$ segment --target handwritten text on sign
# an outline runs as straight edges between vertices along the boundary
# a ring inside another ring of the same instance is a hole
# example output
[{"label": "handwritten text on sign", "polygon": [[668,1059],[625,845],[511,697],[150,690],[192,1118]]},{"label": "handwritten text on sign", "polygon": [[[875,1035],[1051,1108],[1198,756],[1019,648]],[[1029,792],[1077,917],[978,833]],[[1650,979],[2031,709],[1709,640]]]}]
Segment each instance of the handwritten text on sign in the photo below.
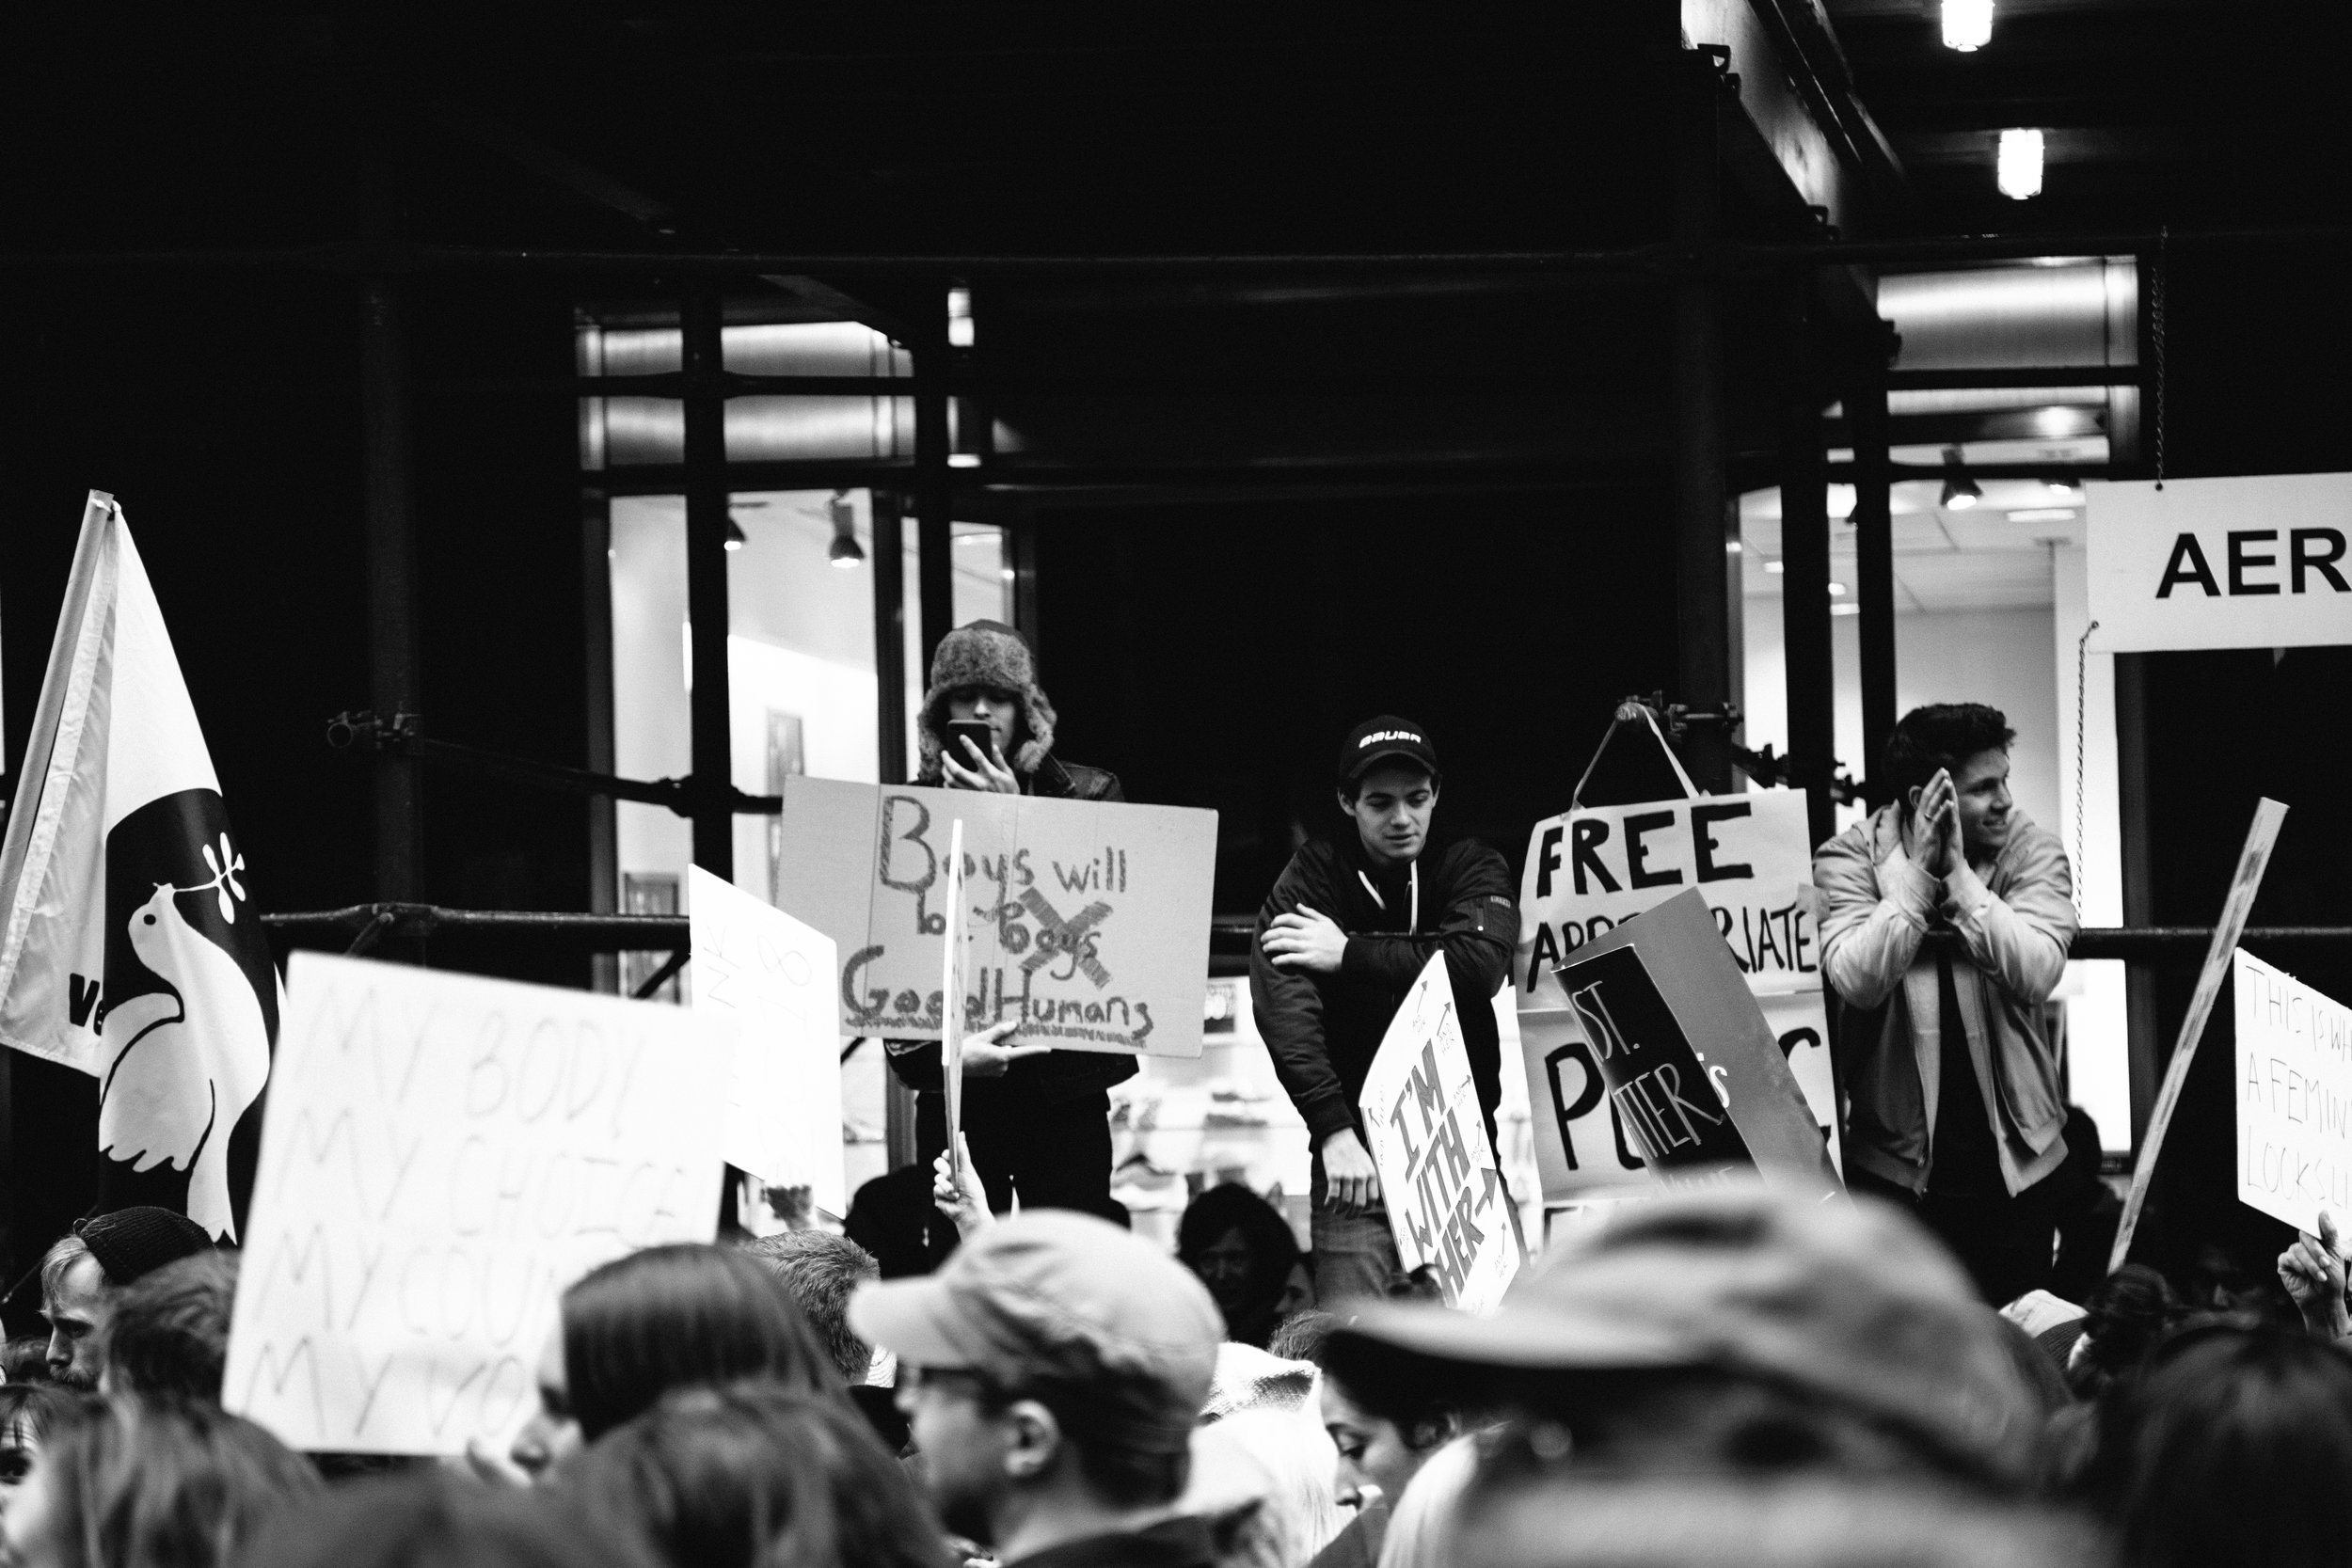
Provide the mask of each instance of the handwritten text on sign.
[{"label": "handwritten text on sign", "polygon": [[2352,1229],[2352,1010],[2241,950],[2233,952],[2238,1117],[2238,1196],[2243,1202],[2305,1230],[2316,1232],[2318,1213],[2327,1211],[2341,1232]]},{"label": "handwritten text on sign", "polygon": [[472,1439],[501,1440],[532,1408],[533,1363],[553,1323],[559,1292],[595,1265],[650,1243],[711,1239],[722,1171],[718,1136],[725,1101],[726,1051],[710,1023],[679,1007],[297,952],[289,966],[287,1022],[278,1044],[229,1350],[223,1402],[299,1449],[455,1455]]},{"label": "handwritten text on sign", "polygon": [[697,1012],[736,1024],[723,1148],[725,1159],[774,1187],[807,1186],[814,1202],[834,1214],[846,1212],[840,1057],[833,997],[836,947],[827,937],[697,866],[690,870],[692,1001]]},{"label": "handwritten text on sign", "polygon": [[839,1027],[845,1034],[939,1037],[946,855],[953,822],[964,822],[962,923],[970,938],[962,1002],[968,1029],[1018,1019],[1015,1040],[1071,1048],[1197,1057],[1200,1048],[1216,818],[1208,811],[908,787],[876,786],[795,777],[786,783],[778,882],[785,910],[832,937],[840,948]]},{"label": "handwritten text on sign", "polygon": [[1518,1269],[1519,1254],[1493,1150],[1486,1133],[1442,955],[1434,956],[1401,1003],[1365,1082],[1359,1102],[1401,1259],[1407,1271],[1429,1265],[1451,1306],[1480,1313],[1496,1306]]},{"label": "handwritten text on sign", "polygon": [[1804,795],[1794,791],[1692,799],[1575,811],[1536,824],[1531,836],[1520,901],[1521,927],[1514,978],[1522,1012],[1568,1006],[1552,971],[1569,953],[1669,896],[1696,888],[1752,989],[1761,991],[1819,989],[1820,947],[1810,899],[1811,867]]}]

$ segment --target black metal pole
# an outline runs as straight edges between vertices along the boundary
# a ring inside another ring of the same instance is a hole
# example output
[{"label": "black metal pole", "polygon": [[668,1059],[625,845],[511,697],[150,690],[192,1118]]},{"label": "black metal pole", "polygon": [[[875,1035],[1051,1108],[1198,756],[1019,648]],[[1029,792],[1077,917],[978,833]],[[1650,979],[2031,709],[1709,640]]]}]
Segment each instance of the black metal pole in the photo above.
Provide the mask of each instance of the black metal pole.
[{"label": "black metal pole", "polygon": [[728,798],[731,787],[730,704],[727,655],[728,598],[727,570],[728,485],[723,420],[725,404],[720,382],[723,354],[720,299],[714,293],[697,291],[682,301],[683,369],[691,388],[684,401],[684,451],[689,618],[691,628],[691,705],[692,781],[697,794],[692,833],[693,863],[722,878],[733,879],[733,822]]},{"label": "black metal pole", "polygon": [[1852,444],[1856,498],[1852,516],[1856,539],[1855,595],[1858,603],[1859,664],[1864,753],[1855,769],[1865,775],[1865,796],[1872,810],[1887,802],[1884,754],[1897,718],[1895,603],[1891,554],[1891,477],[1885,359],[1874,349],[1860,355],[1848,383],[1845,401]]},{"label": "black metal pole", "polygon": [[871,491],[872,542],[870,559],[873,579],[880,778],[884,784],[901,784],[908,780],[905,680],[905,601],[901,498],[896,491]]},{"label": "black metal pole", "polygon": [[1818,325],[1811,307],[1812,280],[1808,276],[1795,293],[1788,317],[1787,372],[1779,451],[1782,505],[1783,612],[1790,783],[1807,791],[1810,837],[1817,846],[1832,835],[1835,819],[1829,786],[1835,768],[1835,699],[1829,594],[1830,563],[1825,439],[1812,340]]},{"label": "black metal pole", "polygon": [[[1737,557],[1727,551],[1726,459],[1719,286],[1709,277],[1692,276],[1675,284],[1673,307],[1673,468],[1680,693],[1694,707],[1733,701],[1732,595],[1738,592]],[[1721,81],[1704,55],[1685,55],[1686,78],[1676,118],[1674,225],[1677,244],[1702,246],[1718,239],[1721,224],[1719,124]],[[1733,784],[1727,727],[1693,726],[1683,744],[1683,757],[1696,784],[1707,792],[1725,792]]]}]

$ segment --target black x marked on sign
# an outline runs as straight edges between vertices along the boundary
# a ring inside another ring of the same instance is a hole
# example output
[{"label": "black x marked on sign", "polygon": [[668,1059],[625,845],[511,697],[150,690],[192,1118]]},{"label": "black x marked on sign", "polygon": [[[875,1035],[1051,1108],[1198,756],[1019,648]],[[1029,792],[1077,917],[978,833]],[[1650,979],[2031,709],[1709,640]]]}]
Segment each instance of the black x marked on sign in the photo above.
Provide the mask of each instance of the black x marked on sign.
[{"label": "black x marked on sign", "polygon": [[1036,887],[1025,890],[1021,901],[1041,925],[1034,951],[1023,962],[1024,973],[1033,973],[1059,953],[1070,953],[1076,970],[1083,973],[1100,989],[1107,985],[1110,976],[1096,956],[1091,932],[1111,911],[1111,906],[1101,900],[1089,905],[1075,918],[1066,921]]}]

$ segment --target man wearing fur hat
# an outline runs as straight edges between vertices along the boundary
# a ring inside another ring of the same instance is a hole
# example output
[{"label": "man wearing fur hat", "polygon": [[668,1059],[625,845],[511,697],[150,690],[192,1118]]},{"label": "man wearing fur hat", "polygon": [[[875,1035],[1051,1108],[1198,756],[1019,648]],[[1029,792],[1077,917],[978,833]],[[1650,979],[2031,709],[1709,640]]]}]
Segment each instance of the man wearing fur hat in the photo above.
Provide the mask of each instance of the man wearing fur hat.
[{"label": "man wearing fur hat", "polygon": [[[1014,1020],[965,1041],[962,1130],[993,1209],[1003,1211],[1018,1190],[1024,1209],[1057,1207],[1103,1213],[1108,1211],[1111,1152],[1107,1088],[1137,1070],[1131,1056],[999,1043],[1018,1022]],[[1097,801],[1123,801],[1120,781],[1108,771],[1064,762],[1054,754],[1056,711],[1038,683],[1032,651],[1015,628],[984,619],[956,629],[943,639],[932,659],[930,683],[918,719],[919,785]],[[888,1041],[891,1068],[917,1095],[917,1143],[925,1166],[946,1145],[946,1116],[939,1044],[934,1041]],[[993,742],[983,753],[965,737],[950,752],[947,726],[957,721],[987,723]]]}]

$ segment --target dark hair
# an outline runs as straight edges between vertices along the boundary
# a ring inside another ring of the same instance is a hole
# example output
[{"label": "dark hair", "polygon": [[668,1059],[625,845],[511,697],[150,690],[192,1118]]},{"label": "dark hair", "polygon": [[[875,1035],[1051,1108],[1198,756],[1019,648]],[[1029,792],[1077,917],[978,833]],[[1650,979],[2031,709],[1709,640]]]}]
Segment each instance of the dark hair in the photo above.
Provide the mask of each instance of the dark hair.
[{"label": "dark hair", "polygon": [[101,1362],[106,1369],[110,1390],[148,1398],[165,1397],[219,1402],[238,1268],[236,1254],[210,1248],[163,1265],[125,1287],[102,1335]]},{"label": "dark hair", "polygon": [[315,1469],[259,1425],[209,1405],[168,1403],[142,1407],[134,1417],[100,1402],[79,1402],[46,1439],[37,1465],[50,1497],[49,1527],[68,1568],[220,1568],[244,1561],[243,1551],[267,1520],[323,1488]]},{"label": "dark hair", "polygon": [[755,1375],[847,1404],[846,1388],[825,1347],[788,1295],[765,1269],[740,1254],[701,1243],[648,1247],[598,1267],[564,1292],[561,1308],[563,1353],[569,1402],[588,1442],[649,1408],[671,1388],[716,1385]]},{"label": "dark hair", "polygon": [[2181,1317],[2184,1308],[2163,1275],[2145,1264],[2126,1264],[2106,1278],[2085,1300],[2084,1349],[2067,1373],[2071,1389],[2081,1397],[2094,1397],[2116,1378],[2137,1369],[2150,1349]]},{"label": "dark hair", "polygon": [[834,1366],[849,1385],[863,1383],[872,1363],[872,1349],[849,1326],[847,1303],[860,1284],[879,1278],[879,1267],[873,1256],[847,1237],[812,1229],[791,1230],[747,1242],[739,1248],[781,1282],[825,1345]]},{"label": "dark hair", "polygon": [[305,1506],[281,1514],[264,1530],[238,1568],[653,1568],[653,1558],[629,1533],[598,1528],[551,1487],[515,1491],[490,1489],[428,1469],[395,1477],[356,1481]]},{"label": "dark hair", "polygon": [[1359,799],[1365,779],[1372,772],[1387,767],[1403,768],[1422,774],[1433,791],[1441,791],[1443,774],[1438,769],[1430,768],[1409,757],[1390,756],[1376,759],[1339,785],[1340,796],[1352,806]]},{"label": "dark hair", "polygon": [[1243,1305],[1225,1313],[1228,1338],[1263,1346],[1274,1329],[1273,1312],[1301,1255],[1289,1224],[1269,1202],[1245,1184],[1226,1183],[1205,1189],[1184,1211],[1177,1230],[1178,1258],[1198,1275],[1202,1253],[1232,1230],[1241,1233],[1250,1258]]},{"label": "dark hair", "polygon": [[2299,1331],[2216,1323],[2188,1328],[2155,1349],[2141,1373],[2111,1388],[2101,1409],[2098,1449],[2084,1478],[2090,1500],[2117,1530],[2127,1559],[2151,1568],[2228,1568],[2233,1564],[2300,1568],[2340,1563],[2352,1529],[2352,1358]]},{"label": "dark hair", "polygon": [[45,1384],[51,1381],[46,1360],[47,1338],[40,1335],[24,1335],[7,1339],[0,1347],[0,1373],[4,1373],[6,1385]]},{"label": "dark hair", "polygon": [[[0,1437],[5,1437],[11,1427],[19,1427],[31,1438],[34,1450],[45,1444],[50,1434],[91,1401],[89,1397],[51,1384],[0,1384]],[[0,1481],[20,1481],[28,1470],[33,1455],[20,1449],[0,1449]]]},{"label": "dark hair", "polygon": [[1136,1443],[1123,1418],[1127,1403],[1104,1389],[1102,1379],[1087,1381],[1035,1375],[1015,1384],[1001,1384],[977,1372],[930,1370],[925,1376],[968,1380],[982,1409],[993,1416],[1024,1399],[1043,1404],[1077,1454],[1084,1479],[1105,1499],[1120,1508],[1144,1508],[1172,1503],[1182,1495],[1190,1477],[1188,1447]]},{"label": "dark hair", "polygon": [[1911,788],[1923,787],[1939,769],[1957,769],[1967,758],[1986,751],[2007,751],[2015,737],[2001,711],[1979,703],[1928,705],[1913,709],[1899,721],[1887,743],[1885,766],[1893,799],[1905,800]]},{"label": "dark hair", "polygon": [[770,1563],[805,1568],[946,1568],[950,1561],[939,1524],[895,1458],[883,1449],[863,1419],[834,1403],[766,1384],[738,1384],[723,1388],[682,1390],[624,1425],[585,1453],[560,1484],[642,1537],[673,1568],[744,1568]]}]

